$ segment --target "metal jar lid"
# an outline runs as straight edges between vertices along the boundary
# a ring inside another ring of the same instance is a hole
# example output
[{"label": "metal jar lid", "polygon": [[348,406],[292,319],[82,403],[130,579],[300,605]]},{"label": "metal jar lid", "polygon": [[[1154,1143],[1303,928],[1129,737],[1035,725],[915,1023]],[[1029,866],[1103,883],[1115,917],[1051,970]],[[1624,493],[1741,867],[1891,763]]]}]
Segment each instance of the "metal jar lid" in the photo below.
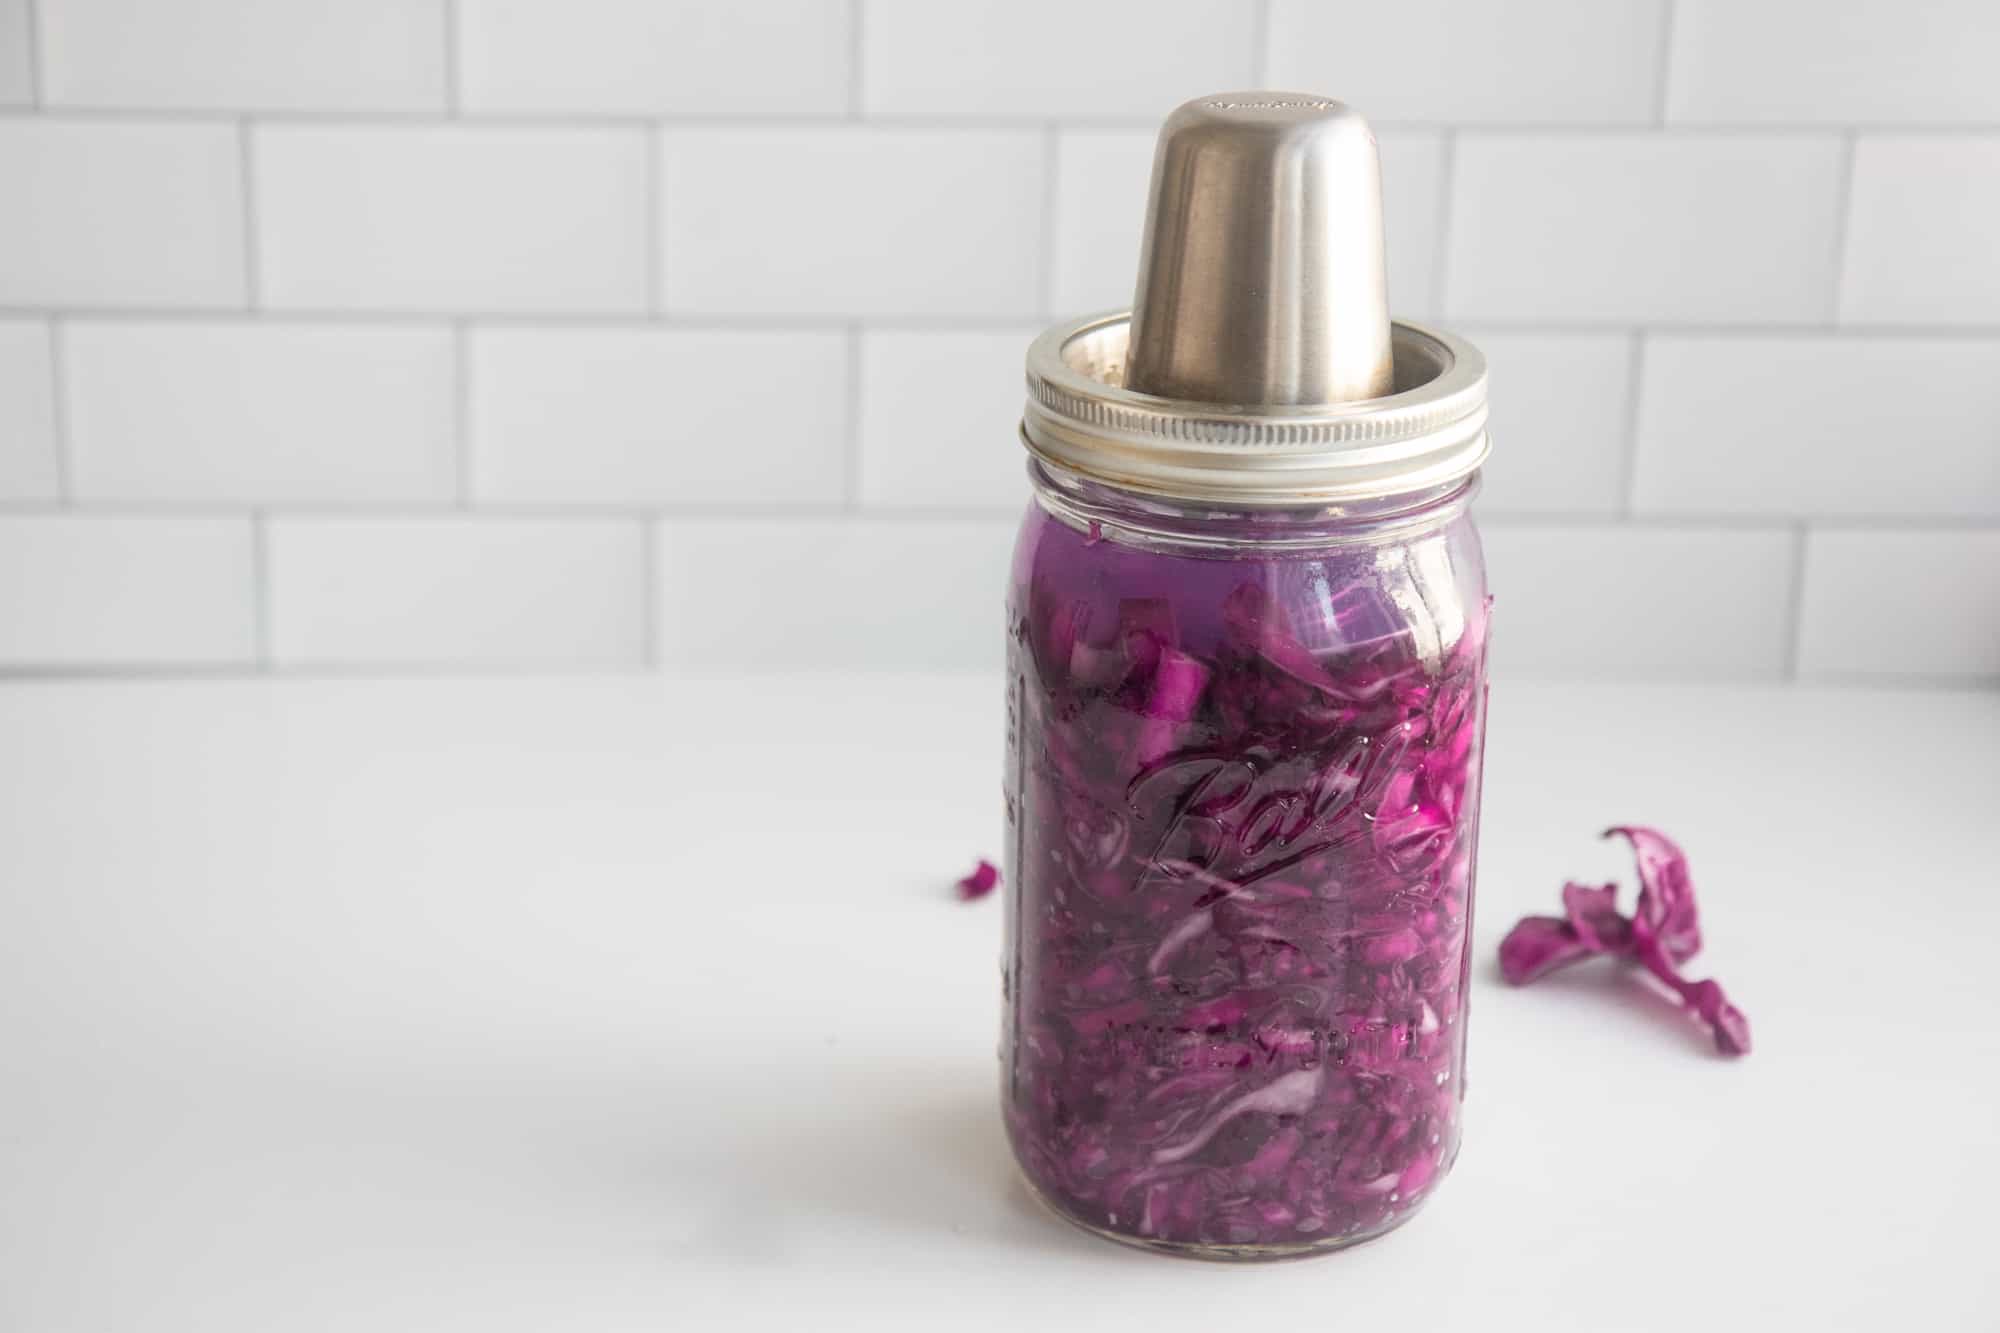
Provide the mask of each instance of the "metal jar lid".
[{"label": "metal jar lid", "polygon": [[1023,439],[1035,456],[1090,478],[1152,494],[1263,507],[1386,498],[1442,485],[1474,473],[1487,455],[1485,364],[1476,347],[1449,333],[1389,319],[1384,273],[1379,164],[1374,136],[1360,116],[1332,99],[1295,94],[1235,93],[1196,99],[1173,113],[1160,134],[1134,310],[1085,318],[1047,331],[1029,349]]}]

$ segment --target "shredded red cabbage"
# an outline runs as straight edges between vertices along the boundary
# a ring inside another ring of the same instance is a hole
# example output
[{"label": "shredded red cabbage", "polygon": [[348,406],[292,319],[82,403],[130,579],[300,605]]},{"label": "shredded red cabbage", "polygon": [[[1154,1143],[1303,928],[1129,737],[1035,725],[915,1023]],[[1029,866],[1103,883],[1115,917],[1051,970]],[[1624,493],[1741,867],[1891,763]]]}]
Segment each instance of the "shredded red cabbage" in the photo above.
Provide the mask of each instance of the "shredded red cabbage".
[{"label": "shredded red cabbage", "polygon": [[1449,1166],[1458,1144],[1479,753],[1484,706],[1484,598],[1440,628],[1426,603],[1382,574],[1375,553],[1241,561],[1136,550],[1033,517],[1013,586],[1014,672],[1009,724],[1017,764],[1009,811],[1018,840],[1010,870],[1008,1124],[1017,1154],[1036,1189],[1070,1217],[1102,1230],[1169,1244],[1304,1248],[1376,1234],[1415,1207]]},{"label": "shredded red cabbage", "polygon": [[976,900],[987,896],[1000,881],[1000,872],[992,863],[982,858],[977,863],[974,870],[956,882],[959,896],[966,901]]},{"label": "shredded red cabbage", "polygon": [[1505,981],[1523,985],[1558,968],[1587,957],[1605,955],[1636,960],[1680,997],[1682,1003],[1711,1030],[1716,1046],[1724,1055],[1746,1055],[1752,1046],[1748,1021],[1713,980],[1690,982],[1679,971],[1702,946],[1694,893],[1684,854],[1674,842],[1655,829],[1617,825],[1603,835],[1625,837],[1635,851],[1640,888],[1634,916],[1627,919],[1616,910],[1616,884],[1592,887],[1570,882],[1563,890],[1564,917],[1530,916],[1517,923],[1500,945],[1500,964]]}]

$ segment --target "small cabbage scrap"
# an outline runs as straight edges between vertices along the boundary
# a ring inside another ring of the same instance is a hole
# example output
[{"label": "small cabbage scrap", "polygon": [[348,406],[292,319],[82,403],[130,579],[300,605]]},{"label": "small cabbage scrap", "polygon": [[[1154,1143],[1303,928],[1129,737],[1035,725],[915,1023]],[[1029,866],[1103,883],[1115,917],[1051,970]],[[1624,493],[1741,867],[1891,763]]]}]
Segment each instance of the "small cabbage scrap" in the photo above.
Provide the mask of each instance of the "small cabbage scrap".
[{"label": "small cabbage scrap", "polygon": [[999,883],[1000,873],[992,863],[984,859],[980,859],[973,870],[956,883],[960,898],[967,901],[973,901],[987,896]]},{"label": "small cabbage scrap", "polygon": [[1615,910],[1616,885],[1595,887],[1569,882],[1563,890],[1564,917],[1531,916],[1519,921],[1502,942],[1499,955],[1503,978],[1520,986],[1585,957],[1605,955],[1636,960],[1675,992],[1712,1032],[1717,1047],[1724,1055],[1743,1055],[1752,1048],[1748,1021],[1713,980],[1688,982],[1679,971],[1702,947],[1697,908],[1684,854],[1674,842],[1653,828],[1616,825],[1602,836],[1623,836],[1635,851],[1640,887],[1635,913],[1628,919]]}]

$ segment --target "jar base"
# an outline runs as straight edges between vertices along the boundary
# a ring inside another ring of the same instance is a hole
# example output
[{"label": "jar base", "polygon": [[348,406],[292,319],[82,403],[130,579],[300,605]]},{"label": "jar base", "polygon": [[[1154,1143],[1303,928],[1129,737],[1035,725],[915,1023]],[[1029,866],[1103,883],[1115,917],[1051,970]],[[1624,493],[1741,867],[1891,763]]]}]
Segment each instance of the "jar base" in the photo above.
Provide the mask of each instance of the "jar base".
[{"label": "jar base", "polygon": [[1372,1230],[1289,1244],[1241,1244],[1170,1241],[1115,1231],[1078,1219],[1048,1197],[1016,1162],[1017,1175],[1026,1191],[1043,1209],[1070,1226],[1085,1233],[1127,1247],[1178,1258],[1220,1263],[1269,1263],[1311,1258],[1346,1250],[1389,1234],[1414,1217],[1428,1200],[1422,1200]]}]

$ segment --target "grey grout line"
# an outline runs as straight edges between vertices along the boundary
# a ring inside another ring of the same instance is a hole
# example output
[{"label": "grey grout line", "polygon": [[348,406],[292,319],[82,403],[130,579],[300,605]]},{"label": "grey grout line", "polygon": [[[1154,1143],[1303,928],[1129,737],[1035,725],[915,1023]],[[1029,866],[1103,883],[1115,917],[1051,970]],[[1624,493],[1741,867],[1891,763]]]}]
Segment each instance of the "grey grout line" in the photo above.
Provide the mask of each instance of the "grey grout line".
[{"label": "grey grout line", "polygon": [[25,20],[30,88],[30,108],[38,112],[45,104],[45,76],[41,37],[40,0],[24,0]]},{"label": "grey grout line", "polygon": [[861,487],[863,467],[862,409],[863,377],[862,369],[863,329],[859,323],[851,323],[847,330],[846,390],[847,394],[844,440],[843,497],[841,510],[850,513],[858,511],[861,505]]},{"label": "grey grout line", "polygon": [[1610,335],[1639,331],[1652,334],[1710,337],[1716,339],[1790,337],[1808,341],[1858,338],[1987,340],[2000,336],[2000,323],[1934,324],[1848,323],[1833,328],[1822,322],[1745,322],[1735,323],[1634,319],[1622,320],[1508,319],[1460,315],[1453,327],[1502,333],[1591,334]]},{"label": "grey grout line", "polygon": [[[335,503],[298,501],[263,509],[270,517],[289,519],[358,519],[419,520],[456,519],[497,522],[558,520],[582,523],[608,523],[642,519],[653,520],[781,523],[815,519],[847,519],[895,524],[946,520],[1012,522],[1019,518],[1016,507],[847,507],[836,502],[804,505],[702,504],[656,505],[566,503],[537,505],[519,502],[496,502],[461,511],[448,502],[377,502]],[[56,502],[28,500],[0,500],[0,515],[15,517],[62,515],[79,519],[113,521],[154,518],[237,520],[247,518],[261,507],[203,502],[109,502],[84,509],[65,510]]]},{"label": "grey grout line", "polygon": [[1272,57],[1271,43],[1272,25],[1272,0],[1256,0],[1253,15],[1253,88],[1268,88],[1270,84]]},{"label": "grey grout line", "polygon": [[[1586,138],[1627,138],[1653,140],[1661,138],[1755,138],[1761,136],[1785,138],[1833,138],[1852,126],[1847,122],[1677,121],[1669,125],[1656,124],[1650,111],[1646,119],[1624,121],[1556,122],[1469,120],[1454,122],[1381,122],[1379,129],[1451,128],[1480,137]],[[1992,134],[2000,130],[2000,120],[1986,125],[1960,124],[1934,127],[1930,132]]]},{"label": "grey grout line", "polygon": [[1810,526],[1805,521],[1794,524],[1792,550],[1793,564],[1787,598],[1789,622],[1786,649],[1784,679],[1795,683],[1800,680],[1805,592]]},{"label": "grey grout line", "polygon": [[69,394],[69,371],[67,351],[67,322],[61,315],[49,318],[47,327],[51,392],[51,430],[59,508],[69,508],[75,505],[73,448]]},{"label": "grey grout line", "polygon": [[1676,0],[1664,0],[1657,36],[1659,47],[1656,69],[1655,100],[1653,122],[1659,128],[1666,129],[1671,103],[1671,83],[1673,68],[1673,46],[1678,15]]},{"label": "grey grout line", "polygon": [[[665,327],[695,331],[838,332],[858,323],[864,329],[921,332],[1039,332],[1047,321],[1039,310],[1000,314],[858,316],[807,312],[738,314],[628,311],[413,310],[261,307],[253,316],[238,306],[190,307],[138,306],[38,306],[0,304],[0,318],[35,319],[62,318],[79,323],[155,322],[208,323],[253,322],[273,324],[448,325],[461,321],[477,326],[582,329]],[[1730,323],[1635,318],[1596,320],[1497,318],[1453,314],[1452,324],[1469,332],[1622,336],[1637,330],[1647,333],[1725,338],[1789,337],[1802,340],[1913,339],[1984,341],[2000,338],[2000,322],[1953,324],[1900,324],[1749,321]]]},{"label": "grey grout line", "polygon": [[649,673],[638,662],[602,658],[583,663],[498,662],[475,659],[404,661],[383,658],[368,662],[274,662],[263,668],[254,663],[225,662],[180,664],[140,661],[114,666],[91,663],[68,665],[0,665],[0,683],[75,686],[82,688],[161,681],[237,682],[267,678],[289,682],[387,681],[457,685],[465,681],[514,680],[642,676]]},{"label": "grey grout line", "polygon": [[460,320],[452,324],[453,403],[452,438],[455,507],[462,510],[472,507],[473,499],[472,389],[469,327],[466,321]]},{"label": "grey grout line", "polygon": [[109,323],[127,322],[200,323],[254,322],[278,325],[323,323],[398,326],[439,326],[461,321],[487,327],[572,328],[592,329],[666,327],[698,331],[837,332],[857,323],[870,328],[916,331],[1039,332],[1044,322],[1038,310],[1000,315],[954,315],[863,316],[816,313],[770,314],[705,314],[626,312],[422,310],[263,307],[252,317],[240,307],[64,307],[0,305],[0,318],[38,319],[59,316],[82,322]]},{"label": "grey grout line", "polygon": [[1438,213],[1436,235],[1431,263],[1432,294],[1430,305],[1444,317],[1449,310],[1450,252],[1457,218],[1455,177],[1456,173],[1457,137],[1455,132],[1448,131],[1442,136],[1440,145]]},{"label": "grey grout line", "polygon": [[[662,670],[674,678],[707,679],[717,674],[714,670],[682,666],[649,668],[637,663],[609,659],[586,664],[468,661],[401,662],[385,659],[363,663],[303,662],[270,663],[268,667],[235,663],[193,664],[132,663],[109,666],[98,663],[67,665],[0,665],[0,681],[8,685],[92,688],[161,681],[235,682],[263,677],[304,684],[384,681],[452,685],[467,681],[642,677]],[[1798,687],[1821,691],[1917,691],[1985,697],[2000,684],[2000,675],[1984,672],[1944,673],[1834,669],[1804,673],[1796,682],[1730,673],[1685,673],[1636,677],[1606,674],[1579,676],[1540,672],[1522,672],[1517,681],[1542,685],[1646,685],[1672,689],[1783,690]],[[943,674],[965,676],[977,674],[977,668],[951,668]]]},{"label": "grey grout line", "polygon": [[468,659],[435,659],[404,661],[385,658],[369,662],[307,661],[277,664],[270,674],[281,680],[306,682],[381,681],[438,682],[454,685],[469,680],[527,680],[583,676],[590,678],[637,678],[650,674],[639,661],[606,656],[579,663],[554,663]]},{"label": "grey grout line", "polygon": [[1654,334],[1712,337],[1717,339],[1791,337],[1806,341],[1869,338],[1950,339],[1983,340],[2000,336],[2000,323],[1932,324],[1848,323],[1835,328],[1820,322],[1744,322],[1736,323],[1635,319],[1622,320],[1518,319],[1460,316],[1453,326],[1499,333],[1595,334],[1608,335],[1638,331]]},{"label": "grey grout line", "polygon": [[644,177],[645,251],[646,308],[651,318],[660,319],[664,310],[664,239],[661,213],[664,188],[663,136],[659,125],[653,124],[646,127],[644,149],[646,156]]},{"label": "grey grout line", "polygon": [[[903,506],[833,503],[789,505],[744,503],[682,504],[482,502],[463,510],[450,501],[329,502],[304,500],[255,505],[196,501],[146,502],[120,499],[73,508],[48,500],[0,500],[0,516],[64,515],[85,521],[148,518],[242,519],[259,512],[273,518],[351,519],[360,518],[419,519],[461,518],[473,521],[560,520],[615,522],[643,518],[689,521],[772,522],[843,518],[891,524],[946,520],[1012,522],[1019,512],[1011,506]],[[1953,514],[1654,511],[1629,517],[1607,510],[1541,510],[1496,508],[1480,503],[1481,522],[1494,529],[1581,529],[1661,532],[1788,531],[1803,523],[1818,531],[1968,535],[2000,533],[2000,515]]]},{"label": "grey grout line", "polygon": [[1629,521],[1636,515],[1639,471],[1640,429],[1645,363],[1646,342],[1644,333],[1636,331],[1631,334],[1628,352],[1628,386],[1624,427],[1623,473],[1620,480],[1620,493],[1622,497],[1621,517]]},{"label": "grey grout line", "polygon": [[1815,530],[1867,533],[1940,533],[1973,534],[2000,532],[2000,512],[1990,516],[1890,514],[1806,514],[1791,512],[1654,511],[1630,516],[1601,512],[1524,511],[1493,510],[1480,506],[1482,525],[1498,528],[1590,528],[1661,532],[1749,531],[1788,531],[1797,524],[1810,524]]},{"label": "grey grout line", "polygon": [[272,652],[271,615],[272,607],[269,546],[269,515],[261,509],[251,511],[253,624],[255,637],[254,650],[258,671],[267,673],[272,669]]},{"label": "grey grout line", "polygon": [[1833,288],[1831,306],[1827,322],[1828,328],[1847,331],[1841,322],[1846,288],[1847,259],[1859,139],[1859,134],[1851,131],[1845,137],[1844,155],[1837,193],[1832,244]]},{"label": "grey grout line", "polygon": [[[450,111],[225,107],[203,108],[136,105],[117,107],[0,107],[0,120],[43,119],[85,122],[157,122],[227,124],[250,113],[261,122],[280,124],[435,127],[453,125],[491,130],[636,128],[647,124],[691,128],[831,130],[861,125],[886,129],[1033,131],[1052,120],[1045,111],[953,113],[837,112],[779,114],[668,112]],[[1760,135],[1836,137],[1848,132],[1921,137],[2000,137],[2000,119],[1952,121],[1677,121],[1663,128],[1649,119],[1610,122],[1467,120],[1377,118],[1369,122],[1378,132],[1456,132],[1477,136],[1592,137],[1752,137]],[[1053,118],[1065,128],[1157,130],[1158,114],[1074,115]]]},{"label": "grey grout line", "polygon": [[1040,216],[1040,236],[1037,277],[1038,306],[1044,321],[1056,319],[1057,256],[1059,217],[1059,129],[1052,123],[1044,131],[1042,141],[1042,194]]},{"label": "grey grout line", "polygon": [[1984,693],[2000,687],[2000,674],[1978,672],[1962,674],[1842,669],[1801,672],[1794,684],[1820,689],[1865,689]]},{"label": "grey grout line", "polygon": [[56,685],[86,688],[137,682],[198,680],[224,682],[238,681],[258,675],[256,663],[156,664],[137,661],[115,666],[93,663],[25,665],[0,665],[0,682],[9,685]]},{"label": "grey grout line", "polygon": [[647,670],[658,670],[661,659],[660,629],[658,611],[659,576],[658,567],[659,555],[658,524],[652,517],[642,516],[638,519],[640,527],[641,577],[639,583],[642,602],[640,609],[641,643],[641,661]]},{"label": "grey grout line", "polygon": [[846,119],[859,120],[865,115],[864,75],[865,57],[865,0],[853,0],[849,16],[848,49],[849,62]]},{"label": "grey grout line", "polygon": [[239,167],[241,198],[240,222],[243,229],[245,305],[250,312],[260,311],[262,304],[260,269],[261,265],[260,228],[252,121],[246,116],[238,120],[239,150]]},{"label": "grey grout line", "polygon": [[443,0],[441,15],[442,25],[444,90],[446,115],[455,118],[462,114],[463,106],[460,52],[460,23],[459,0]]}]

